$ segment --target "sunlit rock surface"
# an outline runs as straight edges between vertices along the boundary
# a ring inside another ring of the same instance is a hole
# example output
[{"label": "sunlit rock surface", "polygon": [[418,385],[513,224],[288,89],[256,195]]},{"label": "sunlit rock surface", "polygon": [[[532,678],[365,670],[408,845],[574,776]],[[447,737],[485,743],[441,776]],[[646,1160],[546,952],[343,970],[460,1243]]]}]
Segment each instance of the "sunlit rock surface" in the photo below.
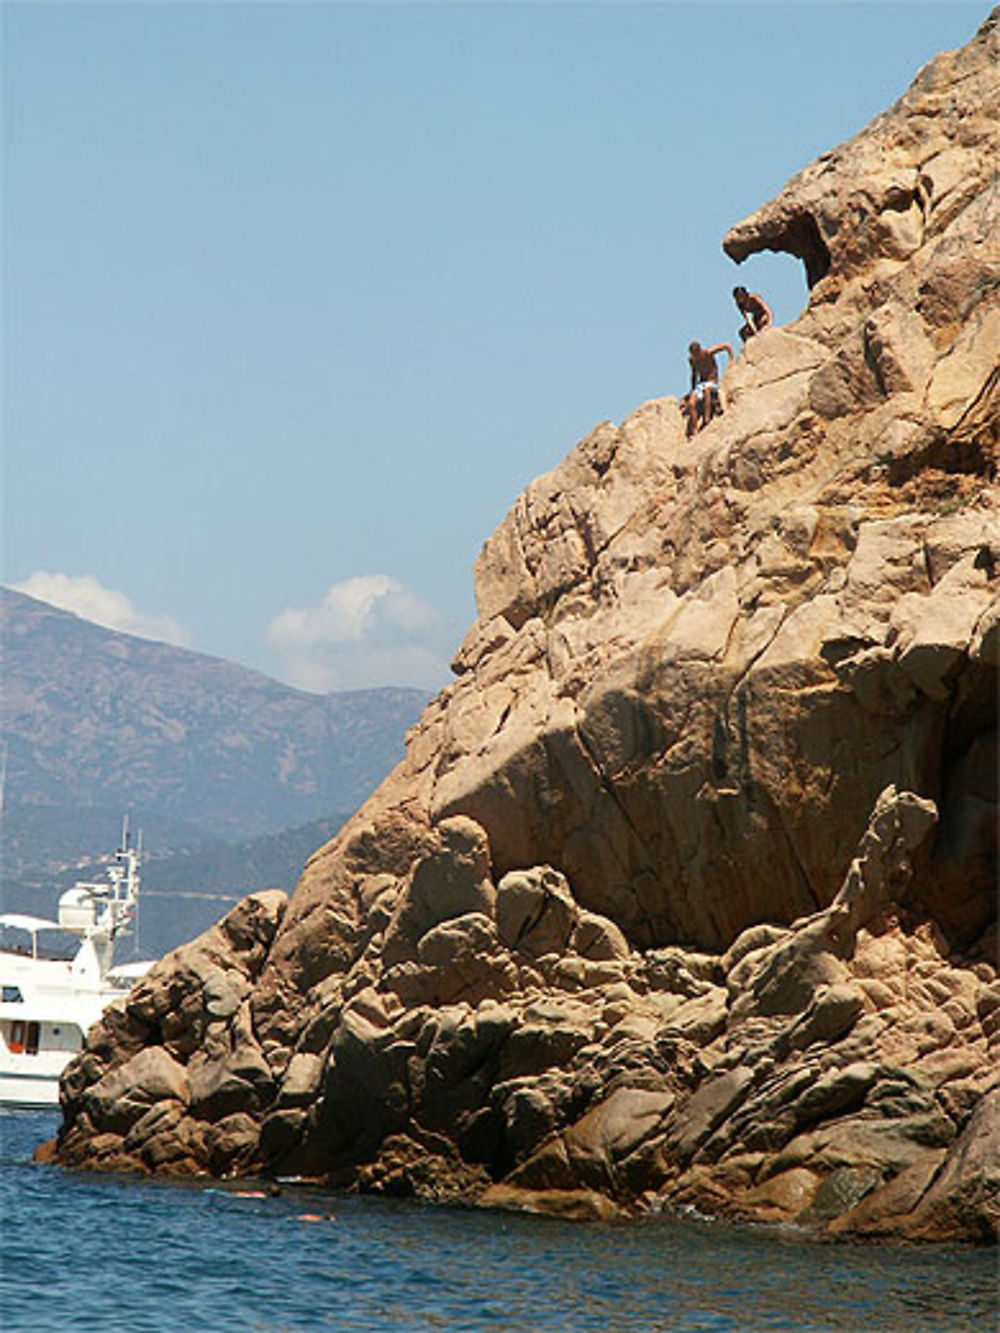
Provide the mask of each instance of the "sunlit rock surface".
[{"label": "sunlit rock surface", "polygon": [[997,1194],[996,724],[999,550],[996,471],[1000,415],[1000,39],[996,11],[969,46],[931,62],[901,101],[728,234],[724,248],[737,260],[763,248],[787,249],[805,262],[812,296],[799,321],[756,336],[722,380],[725,413],[689,441],[675,399],[648,402],[621,425],[601,424],[551,473],[532,484],[485,546],[475,569],[479,616],[454,661],[456,677],[410,734],[406,759],[334,841],[313,856],[289,905],[258,894],[213,933],[171,956],[96,1030],[63,1081],[62,1161],[115,1169],[297,1174],[359,1189],[604,1218],[628,1210],[690,1206],[711,1214],[804,1225],[839,1235],[925,1239],[996,1237]]}]

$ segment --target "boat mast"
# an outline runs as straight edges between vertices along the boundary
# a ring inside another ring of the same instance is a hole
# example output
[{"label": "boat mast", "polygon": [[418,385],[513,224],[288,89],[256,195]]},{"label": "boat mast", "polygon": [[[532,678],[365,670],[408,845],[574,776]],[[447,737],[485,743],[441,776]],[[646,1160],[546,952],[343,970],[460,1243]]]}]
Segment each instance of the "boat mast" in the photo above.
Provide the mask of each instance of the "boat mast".
[{"label": "boat mast", "polygon": [[[121,843],[114,855],[113,861],[107,868],[105,881],[89,883],[80,881],[60,898],[60,925],[71,933],[83,935],[85,946],[89,946],[101,977],[111,968],[116,940],[121,935],[127,934],[134,921],[139,893],[139,851],[132,846],[128,817],[123,822]],[[85,957],[82,947],[77,959]]]}]

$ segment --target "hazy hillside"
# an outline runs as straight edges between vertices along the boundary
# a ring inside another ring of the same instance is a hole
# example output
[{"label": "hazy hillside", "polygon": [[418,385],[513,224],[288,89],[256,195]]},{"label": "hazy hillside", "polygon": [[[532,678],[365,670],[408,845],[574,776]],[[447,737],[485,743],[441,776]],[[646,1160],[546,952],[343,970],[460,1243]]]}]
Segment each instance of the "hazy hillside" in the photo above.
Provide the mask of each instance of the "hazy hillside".
[{"label": "hazy hillside", "polygon": [[379,689],[318,696],[289,688],[258,673],[215,658],[107,630],[6,588],[0,592],[3,655],[2,730],[7,749],[6,793],[8,802],[77,811],[86,806],[142,812],[149,836],[158,836],[149,821],[181,821],[208,837],[243,839],[355,808],[402,755],[405,730],[415,721],[428,695],[408,689]]},{"label": "hazy hillside", "polygon": [[107,630],[30,597],[0,588],[0,637],[3,651],[0,720],[6,765],[0,905],[51,914],[61,888],[90,873],[101,858],[114,850],[126,811],[145,844],[143,931],[147,948],[159,952],[199,932],[248,890],[273,886],[291,890],[307,857],[332,834],[402,756],[405,732],[416,720],[428,696],[414,689],[381,689],[316,696],[287,687],[260,674],[216,658]]}]

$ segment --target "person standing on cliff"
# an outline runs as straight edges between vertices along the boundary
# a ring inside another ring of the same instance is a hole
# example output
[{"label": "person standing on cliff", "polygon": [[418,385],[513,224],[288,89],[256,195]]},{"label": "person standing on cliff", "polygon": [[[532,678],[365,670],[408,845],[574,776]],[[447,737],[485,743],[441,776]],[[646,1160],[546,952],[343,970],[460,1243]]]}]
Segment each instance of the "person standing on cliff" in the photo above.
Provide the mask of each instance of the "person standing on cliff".
[{"label": "person standing on cliff", "polygon": [[749,292],[743,286],[738,286],[733,289],[733,296],[738,308],[746,321],[739,331],[739,335],[743,343],[764,329],[773,325],[773,312],[759,294]]},{"label": "person standing on cliff", "polygon": [[722,409],[718,382],[719,376],[716,356],[725,350],[731,362],[734,358],[732,348],[727,342],[705,349],[696,340],[689,344],[689,363],[691,371],[690,391],[683,402],[688,421],[688,435],[692,434],[710,421],[714,415],[721,415]]}]

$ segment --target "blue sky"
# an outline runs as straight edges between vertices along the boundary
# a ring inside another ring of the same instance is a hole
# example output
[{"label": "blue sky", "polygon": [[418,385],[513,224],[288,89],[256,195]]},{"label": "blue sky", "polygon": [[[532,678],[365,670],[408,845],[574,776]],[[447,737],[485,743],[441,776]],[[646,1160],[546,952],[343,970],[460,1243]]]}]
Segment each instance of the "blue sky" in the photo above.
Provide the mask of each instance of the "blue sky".
[{"label": "blue sky", "polygon": [[777,192],[791,175],[893,102],[932,55],[968,41],[990,6],[958,0],[637,3],[7,3],[3,9],[3,580],[111,625],[231,658],[308,689],[445,683],[448,660],[474,617],[473,564],[482,544],[529,480],[552,467],[598,420],[620,420],[645,400],[683,389],[687,341],[735,339],[734,281],[765,292],[784,321],[806,302],[801,266],[788,257],[759,257],[737,269],[720,251],[724,231]]}]

